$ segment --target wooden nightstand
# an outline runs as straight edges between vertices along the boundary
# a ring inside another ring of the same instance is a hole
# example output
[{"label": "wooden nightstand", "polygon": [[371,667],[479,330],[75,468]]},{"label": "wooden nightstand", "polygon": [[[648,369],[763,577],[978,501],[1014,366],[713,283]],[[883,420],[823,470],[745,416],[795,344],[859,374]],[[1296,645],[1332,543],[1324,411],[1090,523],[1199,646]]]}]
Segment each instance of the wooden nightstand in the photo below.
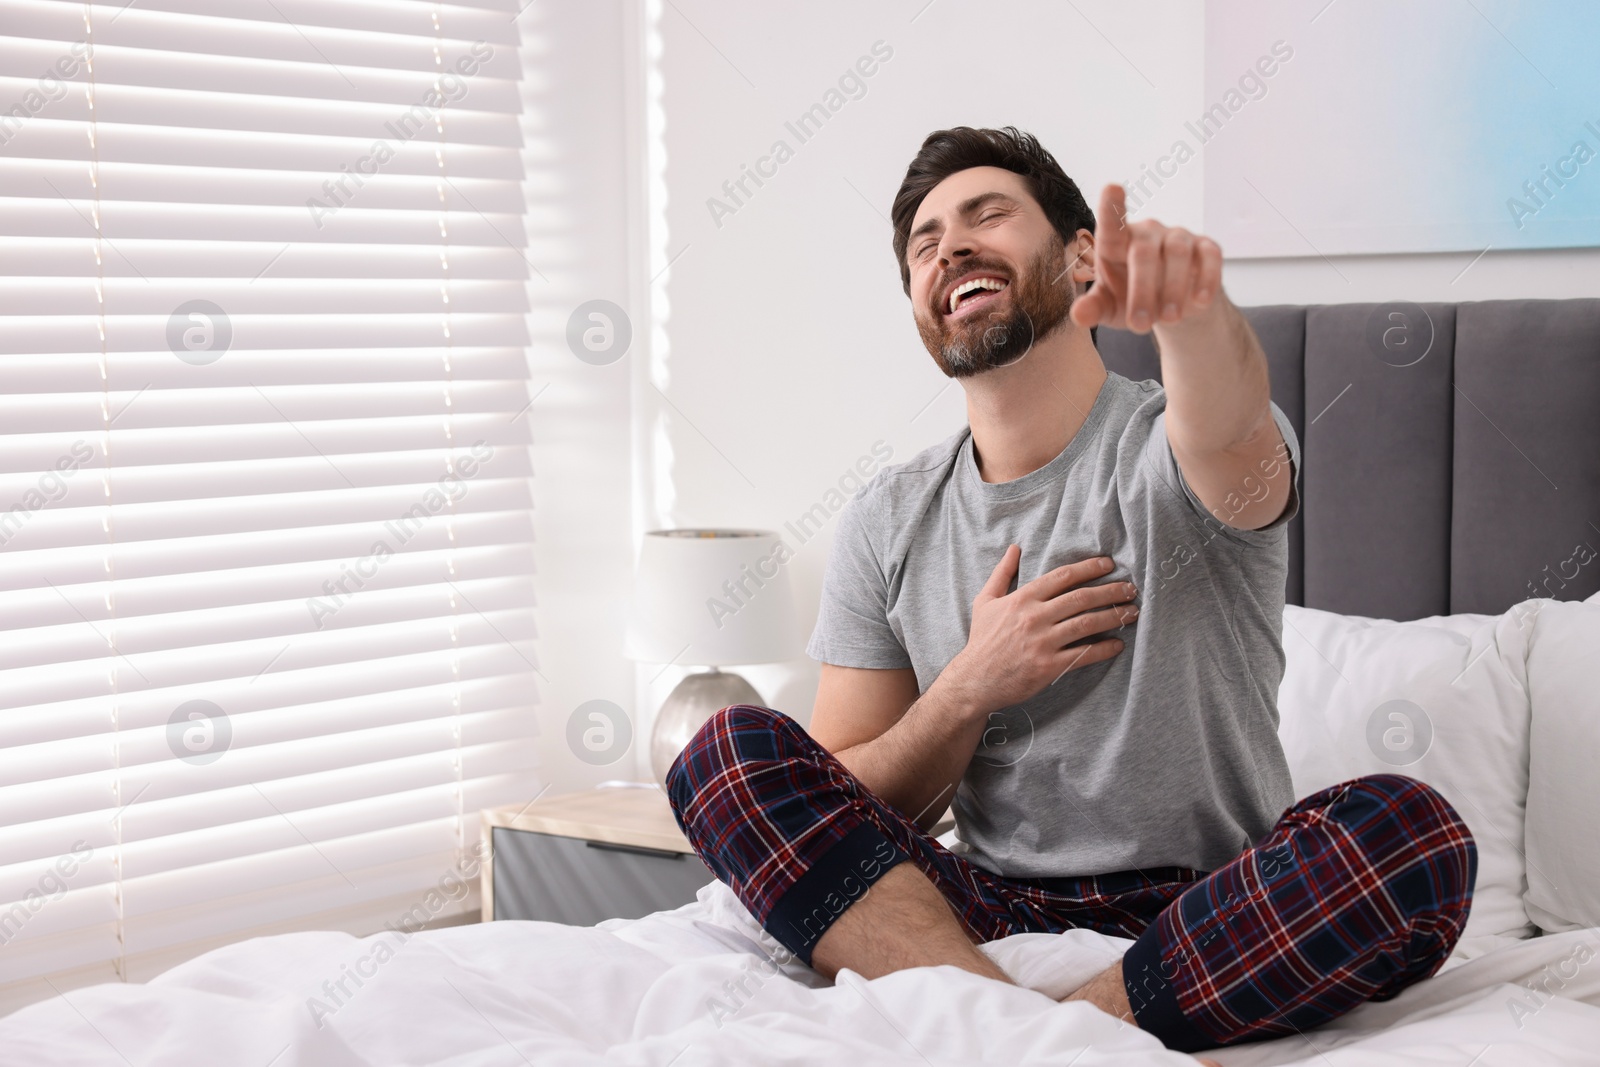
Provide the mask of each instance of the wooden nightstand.
[{"label": "wooden nightstand", "polygon": [[637,918],[692,902],[700,888],[714,879],[680,832],[664,794],[659,789],[610,787],[540,800],[528,805],[513,805],[483,811],[484,847],[489,859],[481,866],[483,921],[502,919],[539,920],[589,926],[610,918]]}]

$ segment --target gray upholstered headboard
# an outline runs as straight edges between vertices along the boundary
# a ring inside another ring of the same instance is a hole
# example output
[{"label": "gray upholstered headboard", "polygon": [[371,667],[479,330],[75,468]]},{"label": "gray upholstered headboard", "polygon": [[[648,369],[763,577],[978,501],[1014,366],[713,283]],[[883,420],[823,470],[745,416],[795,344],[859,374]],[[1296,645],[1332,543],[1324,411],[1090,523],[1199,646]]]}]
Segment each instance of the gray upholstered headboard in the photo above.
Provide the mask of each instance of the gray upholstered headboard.
[{"label": "gray upholstered headboard", "polygon": [[[1341,613],[1402,620],[1462,612],[1498,613],[1531,596],[1580,601],[1600,589],[1600,299],[1490,301],[1455,304],[1360,304],[1245,308],[1270,360],[1273,399],[1294,424],[1303,449],[1302,510],[1289,526],[1288,602]],[[1159,360],[1148,336],[1101,329],[1098,344],[1108,368],[1134,380],[1160,379]]]}]

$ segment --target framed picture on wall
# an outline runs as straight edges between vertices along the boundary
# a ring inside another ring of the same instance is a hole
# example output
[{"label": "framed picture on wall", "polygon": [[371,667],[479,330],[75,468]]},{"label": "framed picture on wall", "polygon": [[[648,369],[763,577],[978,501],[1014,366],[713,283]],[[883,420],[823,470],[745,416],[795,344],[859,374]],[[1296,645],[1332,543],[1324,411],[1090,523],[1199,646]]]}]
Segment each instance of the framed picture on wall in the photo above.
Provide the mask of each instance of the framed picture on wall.
[{"label": "framed picture on wall", "polygon": [[1167,169],[1176,170],[1178,157],[1204,156],[1205,224],[1233,256],[1264,257],[1600,246],[1600,67],[1593,50],[1600,37],[1600,5],[1573,0],[1417,0],[1400,6],[1377,0],[1230,0],[1206,5],[1205,109],[1183,125],[1185,146],[1173,145]]}]

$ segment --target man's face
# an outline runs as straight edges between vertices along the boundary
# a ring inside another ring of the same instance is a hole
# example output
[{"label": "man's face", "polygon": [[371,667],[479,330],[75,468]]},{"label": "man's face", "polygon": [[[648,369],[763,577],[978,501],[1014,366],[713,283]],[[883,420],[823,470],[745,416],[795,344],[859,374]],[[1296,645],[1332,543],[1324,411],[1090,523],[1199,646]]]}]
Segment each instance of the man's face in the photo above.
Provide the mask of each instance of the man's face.
[{"label": "man's face", "polygon": [[1074,276],[1088,269],[1071,269],[1066,247],[1019,175],[997,167],[977,167],[951,174],[926,195],[915,216],[907,249],[914,316],[921,338],[943,373],[952,378],[968,377],[1021,360],[1036,341],[1066,323],[1074,294]]}]

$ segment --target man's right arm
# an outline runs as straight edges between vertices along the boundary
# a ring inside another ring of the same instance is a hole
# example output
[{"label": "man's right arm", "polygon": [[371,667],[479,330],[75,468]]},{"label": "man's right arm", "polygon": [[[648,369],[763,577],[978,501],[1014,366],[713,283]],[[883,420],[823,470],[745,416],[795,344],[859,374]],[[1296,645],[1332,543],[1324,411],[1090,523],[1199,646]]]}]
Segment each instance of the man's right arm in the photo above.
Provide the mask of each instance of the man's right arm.
[{"label": "man's right arm", "polygon": [[1124,625],[1137,616],[1137,607],[1128,603],[1138,594],[1128,583],[1084,587],[1083,583],[1110,572],[1110,561],[1102,556],[1058,568],[1009,593],[1020,563],[1020,548],[1011,545],[974,602],[968,643],[921,696],[912,669],[864,669],[823,664],[810,733],[873,792],[926,829],[935,824],[949,802],[983,736],[990,713],[1026,701],[1069,671],[1107,660],[1121,651],[1124,642],[1111,638],[1069,647],[1072,643]]},{"label": "man's right arm", "polygon": [[918,696],[915,672],[909,668],[884,670],[823,665],[810,731],[817,741],[834,754],[856,778],[927,831],[943,813],[979,742],[988,716],[952,700],[942,674],[925,695]]}]

